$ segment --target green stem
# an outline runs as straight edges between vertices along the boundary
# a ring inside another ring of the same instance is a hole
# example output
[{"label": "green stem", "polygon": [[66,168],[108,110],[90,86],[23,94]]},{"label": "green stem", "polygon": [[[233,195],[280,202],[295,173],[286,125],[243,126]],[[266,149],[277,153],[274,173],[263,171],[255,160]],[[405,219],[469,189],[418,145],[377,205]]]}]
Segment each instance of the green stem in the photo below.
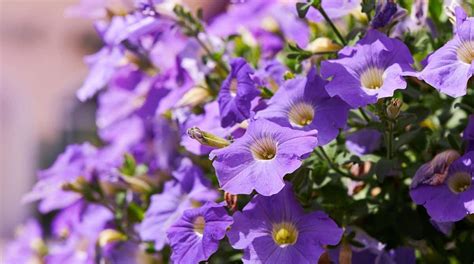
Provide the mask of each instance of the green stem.
[{"label": "green stem", "polygon": [[371,121],[369,117],[366,112],[362,109],[364,108],[359,107],[361,108],[358,108],[359,111],[364,119],[367,123],[370,123]]},{"label": "green stem", "polygon": [[332,29],[339,39],[344,46],[348,45],[345,39],[336,27],[332,21],[324,10],[321,5],[314,6],[313,4],[313,7],[317,9],[321,14],[329,25],[330,25]]},{"label": "green stem", "polygon": [[318,148],[321,151],[322,155],[318,153],[316,149],[313,151],[319,156],[317,157],[323,158],[327,161],[330,167],[335,171],[342,176],[347,177],[355,181],[362,181],[363,179],[354,176],[346,172],[345,172],[339,168],[339,165],[334,163],[325,151],[320,145]]},{"label": "green stem", "polygon": [[215,59],[214,54],[204,42],[197,36],[195,38],[203,49],[204,49],[210,58],[214,61],[228,74],[229,72],[229,70],[224,62],[220,59]]}]

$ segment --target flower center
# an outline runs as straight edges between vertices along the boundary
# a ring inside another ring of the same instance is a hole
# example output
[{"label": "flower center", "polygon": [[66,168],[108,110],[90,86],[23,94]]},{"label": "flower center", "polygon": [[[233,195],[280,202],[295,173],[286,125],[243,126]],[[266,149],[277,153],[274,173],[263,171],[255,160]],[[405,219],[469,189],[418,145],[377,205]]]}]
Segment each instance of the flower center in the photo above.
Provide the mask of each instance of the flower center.
[{"label": "flower center", "polygon": [[368,89],[378,89],[382,87],[383,83],[383,76],[384,70],[379,68],[373,67],[369,67],[371,68],[368,68],[361,74],[360,79],[362,86]]},{"label": "flower center", "polygon": [[253,144],[250,147],[251,152],[254,158],[260,160],[270,160],[274,158],[276,154],[277,150],[277,145],[274,139],[270,137],[266,136],[255,140]]},{"label": "flower center", "polygon": [[298,236],[298,231],[294,224],[287,222],[283,222],[281,223],[275,224],[273,225],[272,234],[273,239],[278,246],[282,247],[286,247],[286,246],[295,244],[297,240]]},{"label": "flower center", "polygon": [[308,103],[304,102],[299,102],[297,103],[292,105],[289,110],[288,115],[289,120],[291,124],[292,125],[298,127],[303,127],[309,125],[313,121],[314,117],[314,109],[312,105]]},{"label": "flower center", "polygon": [[470,40],[472,41],[464,41],[466,42],[461,41],[461,45],[458,47],[457,51],[457,55],[458,59],[465,63],[470,64],[473,62],[474,58],[474,40]]},{"label": "flower center", "polygon": [[230,89],[230,93],[232,97],[235,97],[237,94],[238,82],[234,77],[231,81],[229,91]]},{"label": "flower center", "polygon": [[470,174],[466,172],[457,172],[449,177],[447,183],[449,188],[453,193],[457,194],[461,193],[465,191],[471,186],[472,178]]},{"label": "flower center", "polygon": [[204,234],[205,220],[203,216],[198,216],[193,222],[193,228],[194,230],[197,234],[202,236],[203,232]]}]

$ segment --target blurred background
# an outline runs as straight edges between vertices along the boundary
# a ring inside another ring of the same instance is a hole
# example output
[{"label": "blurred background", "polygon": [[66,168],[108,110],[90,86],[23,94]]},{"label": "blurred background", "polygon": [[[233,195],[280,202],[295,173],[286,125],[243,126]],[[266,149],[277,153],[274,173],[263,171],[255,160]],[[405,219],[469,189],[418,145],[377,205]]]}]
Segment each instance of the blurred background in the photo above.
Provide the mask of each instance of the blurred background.
[{"label": "blurred background", "polygon": [[[80,2],[80,0],[0,0],[0,261],[2,244],[14,235],[15,227],[27,218],[36,214],[34,204],[26,205],[21,203],[22,196],[30,190],[36,179],[36,171],[49,167],[68,144],[93,140],[95,136],[95,100],[90,100],[86,103],[79,103],[75,96],[76,91],[82,83],[88,71],[82,57],[100,50],[101,43],[95,32],[91,21],[83,18],[65,16],[65,12],[67,8]],[[210,17],[224,10],[228,0],[183,0],[192,10],[203,6],[205,16]]]},{"label": "blurred background", "polygon": [[94,114],[95,104],[93,100],[81,105],[75,97],[75,92],[81,84],[87,73],[87,68],[83,61],[83,55],[94,53],[101,45],[93,29],[91,21],[79,18],[69,18],[64,15],[66,8],[78,2],[78,0],[0,0],[0,239],[4,241],[11,237],[16,226],[27,217],[36,214],[33,205],[21,205],[21,198],[34,184],[37,170],[49,167],[57,155],[63,151],[65,145],[74,142],[78,142],[94,132]]}]

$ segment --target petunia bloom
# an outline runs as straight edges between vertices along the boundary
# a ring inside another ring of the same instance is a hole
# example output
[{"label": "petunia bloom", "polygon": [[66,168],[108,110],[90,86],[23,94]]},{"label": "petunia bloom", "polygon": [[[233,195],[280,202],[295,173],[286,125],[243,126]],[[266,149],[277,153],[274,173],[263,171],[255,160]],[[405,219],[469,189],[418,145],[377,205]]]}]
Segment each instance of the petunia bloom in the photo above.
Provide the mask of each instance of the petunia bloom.
[{"label": "petunia bloom", "polygon": [[228,233],[229,241],[234,248],[244,250],[243,263],[317,263],[320,256],[324,251],[324,245],[335,245],[340,241],[343,231],[335,222],[324,213],[320,211],[305,214],[302,207],[297,201],[293,193],[291,184],[287,184],[283,191],[269,197],[257,195],[245,206],[242,212],[236,212],[233,217],[234,223]]},{"label": "petunia bloom", "polygon": [[394,91],[398,89],[405,89],[407,84],[403,77],[409,75],[415,75],[411,66],[413,59],[408,49],[404,43],[399,40],[390,38],[376,30],[369,30],[364,38],[363,38],[354,46],[344,48],[339,53],[339,59],[323,61],[321,71],[323,78],[333,78],[326,86],[326,90],[331,97],[337,95],[352,107],[359,107],[374,103],[379,99],[393,96]]},{"label": "petunia bloom", "polygon": [[362,156],[373,152],[379,148],[381,143],[382,135],[378,130],[369,128],[365,128],[354,132],[347,135],[345,145],[348,150],[353,154],[358,156]]},{"label": "petunia bloom", "polygon": [[187,159],[183,159],[179,168],[172,174],[176,180],[169,181],[165,184],[163,192],[152,196],[150,205],[145,214],[145,217],[140,227],[140,235],[143,240],[148,241],[153,241],[156,249],[161,250],[168,242],[166,233],[170,227],[176,220],[180,218],[183,212],[188,209],[198,206],[203,203],[217,199],[217,193],[209,188],[209,184],[206,180],[201,170],[195,166]]},{"label": "petunia bloom", "polygon": [[466,215],[474,213],[474,187],[472,187],[472,182],[474,178],[474,150],[451,162],[450,164],[451,157],[442,162],[434,160],[430,163],[423,165],[417,172],[410,188],[410,195],[414,202],[424,206],[434,221],[443,222],[458,221],[464,218]]},{"label": "petunia bloom", "polygon": [[198,263],[201,261],[206,261],[211,255],[217,251],[219,245],[219,241],[224,238],[228,227],[232,224],[232,218],[227,213],[223,205],[209,203],[199,208],[185,210],[182,217],[175,222],[168,230],[167,234],[172,250],[171,260],[175,263]]},{"label": "petunia bloom", "polygon": [[467,143],[467,152],[470,151],[474,151],[474,115],[470,115],[468,119],[468,124],[465,129],[463,133],[463,138]]},{"label": "petunia bloom", "polygon": [[6,263],[43,263],[43,257],[47,252],[47,248],[44,240],[43,239],[43,233],[40,225],[37,221],[33,219],[29,219],[26,223],[18,228],[15,233],[15,239],[6,244],[5,251],[2,251],[3,256],[2,259]]},{"label": "petunia bloom", "polygon": [[250,123],[245,134],[227,147],[215,150],[210,153],[210,158],[214,160],[213,165],[216,171],[216,174],[222,189],[233,194],[250,194],[254,189],[259,193],[266,196],[278,193],[285,185],[283,178],[287,173],[291,173],[301,166],[302,160],[316,147],[318,142],[316,130],[306,131],[295,130],[290,128],[284,127],[270,121],[263,119],[256,119]]},{"label": "petunia bloom", "polygon": [[231,72],[222,84],[218,97],[219,107],[221,118],[221,123],[222,127],[228,127],[241,122],[249,118],[250,117],[251,101],[260,94],[259,92],[250,76],[254,71],[243,58],[238,58],[231,61]]},{"label": "petunia bloom", "polygon": [[335,138],[338,134],[340,129],[345,128],[349,106],[337,96],[331,98],[327,93],[324,87],[328,81],[323,80],[316,74],[316,70],[312,69],[306,78],[302,77],[298,77],[287,81],[274,95],[268,102],[269,107],[255,114],[257,118],[264,118],[278,123],[284,126],[306,131],[316,129],[318,132],[318,145],[324,145]]},{"label": "petunia bloom", "polygon": [[458,97],[466,94],[468,81],[474,74],[474,17],[467,18],[465,12],[460,8],[456,8],[456,30],[454,38],[430,55],[427,59],[427,65],[419,75],[420,78],[441,92],[453,97]]}]

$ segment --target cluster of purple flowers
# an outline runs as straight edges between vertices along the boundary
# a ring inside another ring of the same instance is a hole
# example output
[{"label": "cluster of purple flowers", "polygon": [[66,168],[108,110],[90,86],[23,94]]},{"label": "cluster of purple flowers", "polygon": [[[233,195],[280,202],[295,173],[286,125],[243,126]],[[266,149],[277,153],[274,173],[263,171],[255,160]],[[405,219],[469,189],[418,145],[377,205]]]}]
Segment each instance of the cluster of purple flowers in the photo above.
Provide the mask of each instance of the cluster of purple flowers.
[{"label": "cluster of purple flowers", "polygon": [[[361,1],[341,0],[323,0],[307,10],[306,19],[300,19],[294,4],[275,0],[254,0],[230,6],[228,11],[210,19],[207,24],[172,0],[103,1],[83,0],[69,12],[95,18],[96,29],[104,44],[101,50],[85,59],[91,71],[76,96],[82,101],[97,97],[97,133],[104,143],[100,148],[87,143],[69,146],[50,168],[40,172],[36,185],[25,197],[26,202],[39,201],[40,213],[56,212],[50,236],[44,236],[36,222],[27,222],[28,235],[21,234],[9,249],[8,263],[19,263],[39,259],[52,263],[141,263],[166,260],[163,252],[170,247],[172,263],[196,263],[209,260],[227,237],[231,248],[244,251],[241,258],[244,263],[316,263],[328,258],[334,262],[346,263],[348,256],[355,263],[415,263],[414,249],[405,247],[389,248],[346,221],[332,216],[303,201],[294,179],[307,172],[311,159],[327,157],[333,171],[341,170],[327,155],[325,148],[342,137],[349,152],[360,158],[379,149],[383,138],[376,125],[389,120],[389,129],[400,113],[400,105],[390,102],[386,113],[380,116],[368,111],[388,102],[398,90],[407,89],[408,81],[425,82],[445,94],[455,97],[466,95],[469,80],[474,73],[474,18],[468,17],[460,6],[455,9],[454,37],[425,60],[423,69],[419,72],[407,44],[383,30],[397,20],[401,20],[394,33],[407,31],[406,23],[426,23],[426,15],[401,18],[402,9],[391,0],[377,7],[370,27],[355,44],[342,47],[334,42],[310,41],[312,27],[329,19],[340,19],[353,12],[360,16]],[[470,116],[468,125],[463,134],[467,147],[463,156],[453,149],[440,154],[419,169],[411,182],[410,195],[415,203],[425,207],[432,220],[439,224],[457,221],[474,212],[474,117]],[[310,49],[321,63],[310,60],[298,61],[300,69],[294,72],[278,57],[286,51],[287,42],[306,52]],[[251,61],[247,55],[257,50],[258,60]],[[350,115],[356,116],[356,124],[347,121]],[[316,198],[318,192],[308,192]]]}]

